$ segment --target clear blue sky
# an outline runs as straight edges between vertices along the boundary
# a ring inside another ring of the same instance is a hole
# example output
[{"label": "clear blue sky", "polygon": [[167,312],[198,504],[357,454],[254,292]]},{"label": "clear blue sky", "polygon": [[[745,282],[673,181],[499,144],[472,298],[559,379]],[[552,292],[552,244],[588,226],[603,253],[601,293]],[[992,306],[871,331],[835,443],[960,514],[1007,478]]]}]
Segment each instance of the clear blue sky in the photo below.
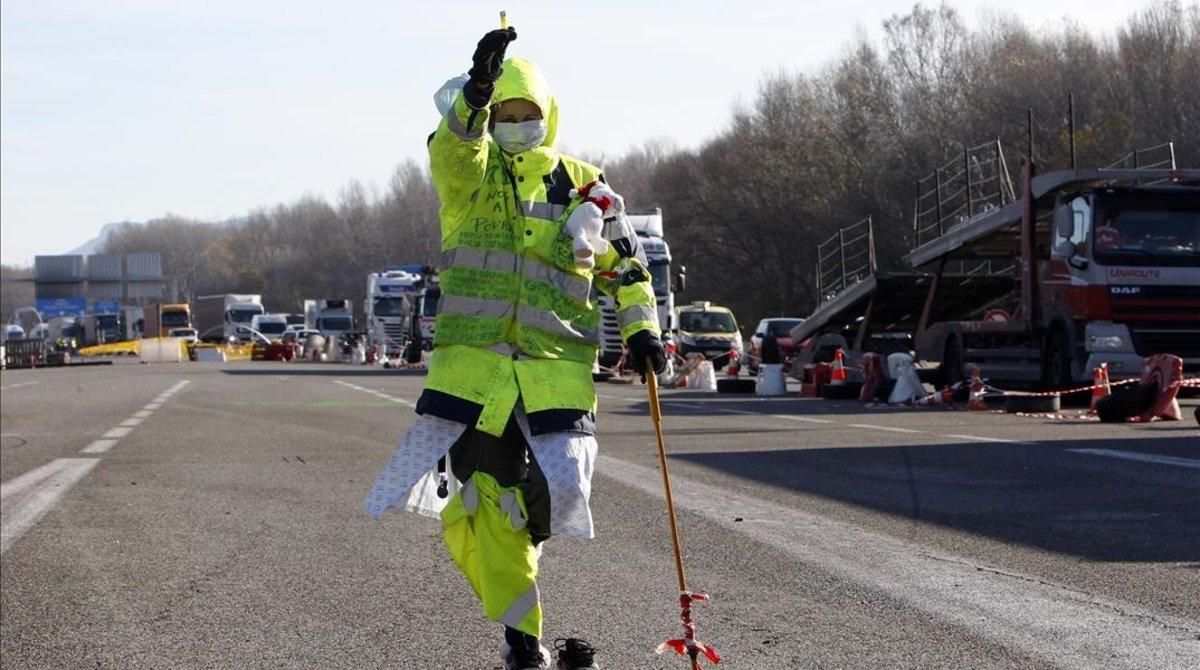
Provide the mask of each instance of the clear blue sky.
[{"label": "clear blue sky", "polygon": [[[168,213],[218,220],[311,193],[333,197],[350,178],[383,187],[397,163],[408,157],[424,162],[424,140],[437,118],[430,95],[447,78],[466,69],[477,37],[497,25],[498,10],[505,8],[521,35],[509,53],[532,58],[543,67],[561,103],[561,144],[577,152],[617,154],[654,136],[692,147],[721,129],[734,102],[750,100],[764,71],[814,69],[838,56],[858,33],[877,38],[881,20],[912,8],[912,0],[696,2],[642,2],[619,0],[592,3],[442,0],[435,2],[237,2],[4,0],[0,13],[2,84],[0,99],[0,251],[4,263],[30,264],[35,254],[63,252],[95,236],[104,222],[150,219]],[[1065,16],[1094,31],[1109,32],[1135,10],[1127,2],[1107,0],[1083,3],[1054,0],[966,0],[953,3],[971,24],[994,12],[1013,14],[1034,27],[1059,26]]]}]

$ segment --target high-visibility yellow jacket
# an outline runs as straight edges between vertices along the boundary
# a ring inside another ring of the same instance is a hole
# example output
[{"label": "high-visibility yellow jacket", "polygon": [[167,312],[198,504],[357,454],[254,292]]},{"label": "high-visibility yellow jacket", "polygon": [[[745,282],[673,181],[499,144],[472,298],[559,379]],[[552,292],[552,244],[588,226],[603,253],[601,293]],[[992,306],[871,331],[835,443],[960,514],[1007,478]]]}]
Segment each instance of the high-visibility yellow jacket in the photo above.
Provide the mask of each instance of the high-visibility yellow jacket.
[{"label": "high-visibility yellow jacket", "polygon": [[540,71],[529,60],[506,59],[491,101],[519,98],[538,104],[548,124],[548,135],[541,146],[512,156],[502,151],[488,132],[489,109],[472,109],[461,93],[429,142],[432,178],[439,197],[442,246],[441,295],[428,378],[416,411],[467,424],[500,436],[519,397],[535,433],[568,430],[592,431],[596,399],[591,374],[597,353],[600,319],[598,307],[591,299],[592,286],[614,297],[623,340],[643,329],[659,334],[653,292],[638,239],[623,216],[606,222],[604,236],[611,243],[592,269],[577,269],[563,223],[580,200],[569,197],[569,191],[603,177],[599,168],[557,152],[553,147],[557,129],[558,108]]}]

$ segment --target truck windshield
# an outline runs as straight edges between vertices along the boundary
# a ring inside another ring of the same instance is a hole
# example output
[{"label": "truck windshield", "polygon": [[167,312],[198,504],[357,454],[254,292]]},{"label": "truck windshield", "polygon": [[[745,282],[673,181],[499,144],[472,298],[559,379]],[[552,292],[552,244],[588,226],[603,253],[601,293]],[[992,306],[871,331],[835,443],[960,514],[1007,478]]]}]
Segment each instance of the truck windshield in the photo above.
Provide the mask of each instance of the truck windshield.
[{"label": "truck windshield", "polygon": [[398,297],[376,297],[373,302],[373,312],[375,317],[396,317],[403,316],[405,311],[404,303],[405,299]]},{"label": "truck windshield", "polygon": [[433,317],[437,315],[438,301],[440,297],[440,290],[431,290],[426,293],[423,304],[422,315],[428,317]]},{"label": "truck windshield", "polygon": [[347,331],[353,328],[351,317],[341,316],[333,316],[331,317],[324,317],[318,321],[319,330],[330,331]]},{"label": "truck windshield", "polygon": [[656,296],[664,297],[670,294],[670,262],[650,263],[649,269],[651,276],[653,290]]},{"label": "truck windshield", "polygon": [[1096,261],[1104,264],[1189,266],[1200,266],[1200,198],[1129,199],[1121,198],[1102,203],[1093,240],[1093,251]]},{"label": "truck windshield", "polygon": [[737,331],[735,321],[730,313],[712,311],[706,312],[692,311],[680,312],[680,329],[684,331],[697,332],[733,333]]},{"label": "truck windshield", "polygon": [[180,311],[163,311],[161,315],[161,325],[164,327],[188,327],[188,313]]},{"label": "truck windshield", "polygon": [[264,313],[260,310],[242,309],[229,310],[229,320],[234,323],[238,323],[249,324],[254,316]]},{"label": "truck windshield", "polygon": [[776,337],[789,337],[792,329],[804,322],[803,319],[776,319],[768,322],[766,330],[769,335]]}]

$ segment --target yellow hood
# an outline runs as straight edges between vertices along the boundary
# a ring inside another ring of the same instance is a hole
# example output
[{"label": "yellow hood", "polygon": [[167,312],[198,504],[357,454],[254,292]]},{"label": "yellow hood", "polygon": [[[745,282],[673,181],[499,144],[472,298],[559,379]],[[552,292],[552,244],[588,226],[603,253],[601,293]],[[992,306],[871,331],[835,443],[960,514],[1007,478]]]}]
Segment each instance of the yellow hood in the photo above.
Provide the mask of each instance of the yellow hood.
[{"label": "yellow hood", "polygon": [[547,135],[541,146],[552,148],[556,140],[558,111],[557,105],[546,80],[538,67],[529,60],[514,57],[506,59],[502,65],[502,73],[496,84],[491,100],[493,104],[516,98],[527,100],[539,106],[547,125]]}]

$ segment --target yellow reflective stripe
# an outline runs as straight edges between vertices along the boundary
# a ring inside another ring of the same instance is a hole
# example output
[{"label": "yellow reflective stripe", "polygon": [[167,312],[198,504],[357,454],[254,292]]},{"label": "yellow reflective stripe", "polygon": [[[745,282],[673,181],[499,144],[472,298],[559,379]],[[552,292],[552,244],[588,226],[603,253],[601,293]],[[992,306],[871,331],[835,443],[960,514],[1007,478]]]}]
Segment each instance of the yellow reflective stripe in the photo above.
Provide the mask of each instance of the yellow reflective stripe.
[{"label": "yellow reflective stripe", "polygon": [[459,493],[460,499],[464,509],[468,515],[472,515],[478,510],[479,504],[479,494],[473,476],[463,486]]},{"label": "yellow reflective stripe", "polygon": [[518,254],[506,251],[492,250],[483,250],[466,247],[458,247],[443,253],[441,259],[443,269],[455,267],[465,267],[490,271],[516,273],[518,266]]},{"label": "yellow reflective stripe", "polygon": [[546,265],[531,257],[527,257],[525,264],[525,277],[548,284],[559,291],[584,305],[588,303],[591,287],[589,282],[581,276]]},{"label": "yellow reflective stripe", "polygon": [[551,311],[525,305],[518,307],[517,320],[520,324],[533,327],[553,335],[570,339],[582,340],[592,343],[598,342],[598,328],[584,328],[563,320]]},{"label": "yellow reflective stripe", "polygon": [[502,318],[512,315],[512,303],[505,301],[454,295],[443,295],[439,301],[438,310],[439,316],[443,314],[475,317]]},{"label": "yellow reflective stripe", "polygon": [[616,318],[622,331],[625,332],[626,328],[639,323],[655,323],[657,314],[656,308],[644,305],[631,305],[616,312]]},{"label": "yellow reflective stripe", "polygon": [[556,221],[562,217],[566,212],[568,208],[566,205],[547,203],[549,202],[522,202],[526,216],[552,221]]},{"label": "yellow reflective stripe", "polygon": [[508,515],[510,524],[515,531],[526,527],[527,521],[518,502],[516,493],[510,490],[502,493],[499,499],[499,506],[502,511]]},{"label": "yellow reflective stripe", "polygon": [[[505,251],[483,250],[466,247],[459,247],[442,253],[442,265],[443,269],[464,268],[494,272],[516,273],[519,265],[519,254]],[[580,303],[586,305],[590,295],[590,282],[582,276],[547,265],[532,257],[526,256],[524,277],[547,284]],[[445,281],[442,289],[446,291]]]},{"label": "yellow reflective stripe", "polygon": [[[474,130],[468,129],[465,122],[459,116],[459,109],[453,108],[446,118],[449,129],[462,139],[467,140],[476,140],[482,137],[484,130],[484,122],[487,117],[484,111],[478,111],[475,115],[476,121],[479,125]],[[463,105],[468,111],[468,119],[472,111],[468,105]]]},{"label": "yellow reflective stripe", "polygon": [[517,628],[522,620],[530,612],[540,603],[540,594],[536,583],[534,583],[523,593],[514,600],[505,612],[500,618],[500,622],[512,628]]}]

